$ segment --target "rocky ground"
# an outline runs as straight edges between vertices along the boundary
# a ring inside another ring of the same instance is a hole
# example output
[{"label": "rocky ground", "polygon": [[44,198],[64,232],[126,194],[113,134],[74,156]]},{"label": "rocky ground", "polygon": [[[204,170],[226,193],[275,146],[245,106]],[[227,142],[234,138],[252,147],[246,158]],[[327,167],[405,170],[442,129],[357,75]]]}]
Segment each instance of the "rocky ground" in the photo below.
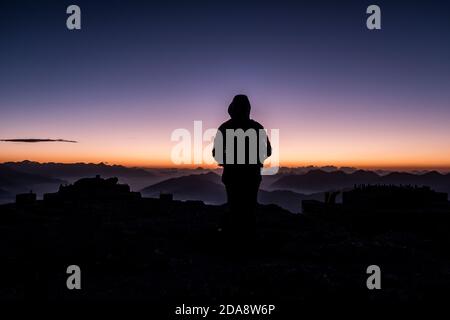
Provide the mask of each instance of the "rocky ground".
[{"label": "rocky ground", "polygon": [[[125,201],[47,204],[39,201],[31,205],[0,205],[1,274],[5,275],[0,288],[1,300],[74,301],[148,301],[165,304],[210,302],[219,304],[228,302],[287,303],[295,304],[338,301],[367,303],[418,302],[449,297],[447,291],[450,286],[450,258],[449,213],[416,213],[393,218],[389,215],[355,217],[341,213],[334,215],[294,215],[275,206],[259,206],[256,234],[237,241],[235,237],[219,230],[226,207],[207,206],[197,202],[170,202],[154,199]],[[75,264],[82,269],[82,291],[69,291],[66,287],[66,267]],[[366,270],[369,265],[378,265],[381,269],[381,290],[368,290],[366,284],[368,276]]]}]

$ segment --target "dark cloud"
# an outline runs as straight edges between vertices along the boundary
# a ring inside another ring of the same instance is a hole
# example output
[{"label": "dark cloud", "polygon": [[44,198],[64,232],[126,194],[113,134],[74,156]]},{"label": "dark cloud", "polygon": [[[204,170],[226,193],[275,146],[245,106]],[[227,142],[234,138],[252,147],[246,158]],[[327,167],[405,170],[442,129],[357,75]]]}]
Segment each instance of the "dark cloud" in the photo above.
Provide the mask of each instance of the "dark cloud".
[{"label": "dark cloud", "polygon": [[25,139],[4,139],[0,140],[0,141],[5,142],[15,142],[30,143],[49,142],[58,142],[73,143],[77,143],[77,141],[68,140],[62,139],[41,139],[27,138]]}]

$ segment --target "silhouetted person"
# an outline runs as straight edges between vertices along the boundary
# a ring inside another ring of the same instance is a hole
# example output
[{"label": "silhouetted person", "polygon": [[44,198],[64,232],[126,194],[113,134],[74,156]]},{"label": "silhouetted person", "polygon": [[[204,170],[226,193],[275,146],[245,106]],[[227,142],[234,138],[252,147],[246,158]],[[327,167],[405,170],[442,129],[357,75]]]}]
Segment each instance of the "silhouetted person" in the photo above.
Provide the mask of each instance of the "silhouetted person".
[{"label": "silhouetted person", "polygon": [[243,234],[252,232],[255,222],[255,209],[257,202],[257,197],[261,179],[261,170],[264,160],[271,155],[271,146],[263,127],[260,123],[250,119],[250,114],[251,106],[247,95],[236,95],[228,108],[228,112],[231,118],[220,126],[214,142],[213,156],[223,168],[222,182],[224,183],[226,190],[229,209],[230,212],[224,227]]}]

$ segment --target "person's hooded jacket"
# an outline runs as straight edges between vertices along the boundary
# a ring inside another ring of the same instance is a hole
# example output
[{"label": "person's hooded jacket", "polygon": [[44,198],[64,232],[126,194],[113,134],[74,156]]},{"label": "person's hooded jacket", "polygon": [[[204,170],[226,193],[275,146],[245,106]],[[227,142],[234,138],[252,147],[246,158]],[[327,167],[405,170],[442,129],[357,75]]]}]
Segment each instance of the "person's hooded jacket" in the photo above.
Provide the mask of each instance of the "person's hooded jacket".
[{"label": "person's hooded jacket", "polygon": [[[226,169],[228,167],[244,166],[247,167],[251,166],[261,168],[263,165],[264,160],[271,155],[271,146],[263,126],[250,118],[251,106],[247,95],[236,95],[229,106],[228,111],[230,119],[222,124],[219,128],[214,143],[213,155],[217,162]],[[229,150],[231,145],[235,145],[233,155],[226,156],[233,150]],[[237,148],[244,142],[246,148]],[[227,141],[227,135],[230,139],[234,137],[234,141]],[[240,153],[245,150],[245,154]],[[238,149],[241,151],[238,154]]]}]

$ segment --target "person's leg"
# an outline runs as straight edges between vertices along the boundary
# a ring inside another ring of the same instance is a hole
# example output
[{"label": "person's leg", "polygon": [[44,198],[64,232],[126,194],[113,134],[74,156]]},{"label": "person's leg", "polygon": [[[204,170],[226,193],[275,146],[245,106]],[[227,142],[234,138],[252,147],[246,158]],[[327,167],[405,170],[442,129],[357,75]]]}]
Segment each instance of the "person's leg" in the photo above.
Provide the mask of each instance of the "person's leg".
[{"label": "person's leg", "polygon": [[243,170],[237,175],[233,175],[232,180],[229,174],[225,177],[224,182],[226,188],[228,203],[228,213],[226,219],[225,229],[229,229],[227,233],[231,236],[234,244],[233,246],[237,249],[242,248],[247,248],[249,239],[253,238],[256,221],[256,213],[255,215],[259,187],[261,179],[259,172],[253,171],[249,170]]}]

